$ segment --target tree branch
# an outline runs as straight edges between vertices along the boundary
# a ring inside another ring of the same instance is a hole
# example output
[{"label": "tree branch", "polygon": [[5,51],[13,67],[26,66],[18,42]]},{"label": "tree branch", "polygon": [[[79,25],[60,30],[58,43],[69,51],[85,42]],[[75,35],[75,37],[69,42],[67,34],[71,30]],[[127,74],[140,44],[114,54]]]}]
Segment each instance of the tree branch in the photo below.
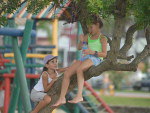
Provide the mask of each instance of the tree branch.
[{"label": "tree branch", "polygon": [[143,50],[132,62],[132,64],[138,65],[137,64],[139,63],[145,58],[148,56],[150,56],[150,27],[148,26],[145,31],[145,35],[147,43],[147,44]]},{"label": "tree branch", "polygon": [[108,37],[107,37],[109,45],[110,47],[112,43],[112,40]]},{"label": "tree branch", "polygon": [[139,25],[135,24],[131,26],[130,26],[126,34],[126,38],[124,46],[121,48],[119,52],[124,55],[126,55],[127,51],[131,48],[132,44],[132,41],[133,35],[137,29],[139,27],[137,26]]},{"label": "tree branch", "polygon": [[118,71],[136,71],[137,69],[137,65],[133,64],[118,64],[116,65],[111,67],[111,70]]},{"label": "tree branch", "polygon": [[119,54],[117,58],[119,59],[123,59],[129,61],[133,58],[134,58],[134,55],[128,56],[124,55],[120,53]]},{"label": "tree branch", "polygon": [[145,35],[147,43],[147,45],[150,45],[150,26],[146,27],[145,31]]},{"label": "tree branch", "polygon": [[142,52],[132,61],[132,64],[137,65],[145,58],[148,56],[150,56],[150,45],[146,45]]}]

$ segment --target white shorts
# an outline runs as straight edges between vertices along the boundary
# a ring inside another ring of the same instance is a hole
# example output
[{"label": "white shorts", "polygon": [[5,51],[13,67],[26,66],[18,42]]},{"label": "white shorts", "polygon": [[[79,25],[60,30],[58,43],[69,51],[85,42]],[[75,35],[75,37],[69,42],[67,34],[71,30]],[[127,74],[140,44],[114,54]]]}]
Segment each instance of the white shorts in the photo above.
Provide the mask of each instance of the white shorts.
[{"label": "white shorts", "polygon": [[31,100],[34,102],[38,102],[44,99],[44,96],[48,94],[41,91],[37,91],[34,89],[32,89],[31,93],[30,97],[31,95]]},{"label": "white shorts", "polygon": [[4,90],[0,90],[0,107],[3,107],[4,105]]}]

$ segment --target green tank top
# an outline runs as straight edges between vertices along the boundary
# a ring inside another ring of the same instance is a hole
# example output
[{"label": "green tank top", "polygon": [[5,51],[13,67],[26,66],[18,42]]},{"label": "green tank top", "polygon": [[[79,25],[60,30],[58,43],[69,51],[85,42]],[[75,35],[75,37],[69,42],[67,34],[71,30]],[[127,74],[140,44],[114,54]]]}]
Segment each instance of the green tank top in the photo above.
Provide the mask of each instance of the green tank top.
[{"label": "green tank top", "polygon": [[[101,37],[100,35],[99,38],[95,40],[93,40],[91,39],[91,35],[88,35],[88,46],[91,50],[95,51],[102,52],[102,45],[100,41]],[[99,58],[103,60],[103,57],[99,57]]]}]

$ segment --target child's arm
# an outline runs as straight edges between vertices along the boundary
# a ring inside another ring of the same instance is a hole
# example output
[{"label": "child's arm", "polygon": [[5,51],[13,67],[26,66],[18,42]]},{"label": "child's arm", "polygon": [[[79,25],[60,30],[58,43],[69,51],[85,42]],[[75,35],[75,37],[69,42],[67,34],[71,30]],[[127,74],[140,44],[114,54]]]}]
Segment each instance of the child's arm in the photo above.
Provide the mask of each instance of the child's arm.
[{"label": "child's arm", "polygon": [[87,42],[87,39],[88,35],[80,35],[79,38],[79,42],[77,46],[77,49],[80,50],[82,49],[82,42],[85,41]]},{"label": "child's arm", "polygon": [[52,80],[49,84],[48,81],[48,75],[44,72],[42,76],[42,80],[44,89],[44,92],[47,92],[51,87],[57,79],[58,78],[52,79]]},{"label": "child's arm", "polygon": [[107,55],[107,40],[105,36],[102,36],[101,41],[100,39],[102,46],[102,52],[98,52],[98,56],[101,57],[105,58]]},{"label": "child's arm", "polygon": [[61,73],[67,70],[69,68],[67,67],[63,68],[60,68],[55,70],[59,73]]}]

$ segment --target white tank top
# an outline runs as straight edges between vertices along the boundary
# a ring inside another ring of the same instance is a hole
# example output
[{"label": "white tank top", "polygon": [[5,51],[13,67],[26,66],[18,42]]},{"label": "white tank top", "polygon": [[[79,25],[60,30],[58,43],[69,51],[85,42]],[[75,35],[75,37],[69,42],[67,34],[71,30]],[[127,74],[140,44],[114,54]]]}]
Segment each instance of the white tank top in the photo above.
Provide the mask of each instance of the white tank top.
[{"label": "white tank top", "polygon": [[[34,88],[36,91],[40,91],[44,92],[44,90],[42,78],[43,72],[38,82],[34,87]],[[49,84],[52,80],[49,76],[48,72],[44,71],[45,72],[47,73],[48,77],[48,82]],[[58,72],[56,70],[57,78],[58,76]]]}]

